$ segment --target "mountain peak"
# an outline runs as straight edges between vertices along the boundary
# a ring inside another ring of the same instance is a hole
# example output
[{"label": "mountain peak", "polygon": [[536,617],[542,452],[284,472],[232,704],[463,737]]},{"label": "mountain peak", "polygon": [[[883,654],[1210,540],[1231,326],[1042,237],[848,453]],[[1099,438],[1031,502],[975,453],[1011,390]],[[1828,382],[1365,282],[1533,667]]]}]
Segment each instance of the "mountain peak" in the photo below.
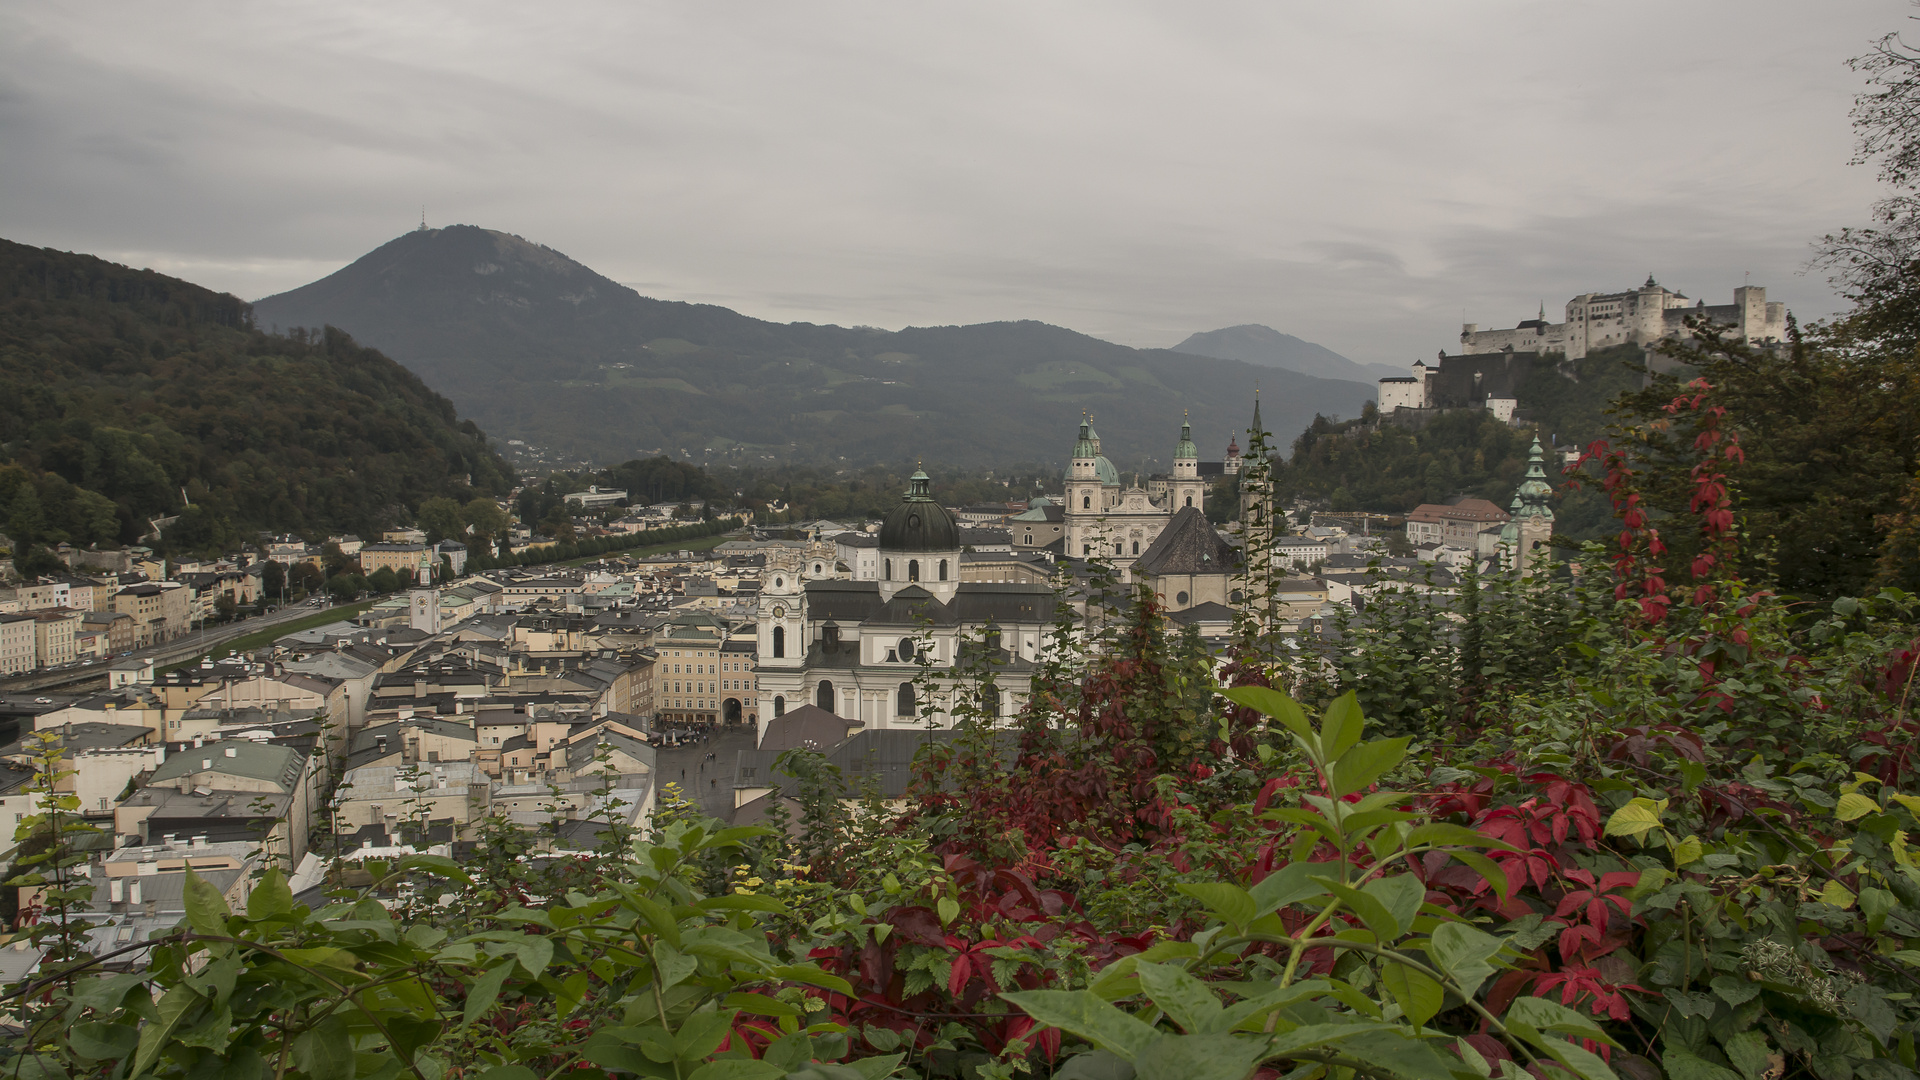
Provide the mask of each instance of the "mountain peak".
[{"label": "mountain peak", "polygon": [[1325,378],[1367,382],[1404,373],[1390,365],[1357,363],[1325,347],[1259,324],[1242,324],[1195,334],[1173,347],[1173,351],[1233,360]]}]

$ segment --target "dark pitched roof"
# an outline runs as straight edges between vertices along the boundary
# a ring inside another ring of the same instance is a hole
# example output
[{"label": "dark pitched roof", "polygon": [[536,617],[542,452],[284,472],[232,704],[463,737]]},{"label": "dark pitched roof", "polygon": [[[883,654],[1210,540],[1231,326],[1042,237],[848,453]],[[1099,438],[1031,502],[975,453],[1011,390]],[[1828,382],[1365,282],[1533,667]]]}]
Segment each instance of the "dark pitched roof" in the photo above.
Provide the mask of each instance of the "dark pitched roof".
[{"label": "dark pitched roof", "polygon": [[864,625],[901,626],[918,626],[925,623],[935,626],[954,626],[959,621],[952,608],[918,585],[908,585],[896,593],[864,621]]},{"label": "dark pitched roof", "polygon": [[880,606],[879,583],[875,581],[853,581],[838,579],[809,581],[805,586],[809,612],[812,617],[833,620],[849,625],[861,623]]},{"label": "dark pitched roof", "polygon": [[1231,622],[1234,617],[1234,611],[1225,605],[1209,601],[1183,610],[1170,613],[1168,617],[1174,622],[1183,625],[1206,623]]},{"label": "dark pitched roof", "polygon": [[1231,572],[1235,559],[1234,550],[1215,530],[1200,510],[1194,507],[1183,507],[1174,516],[1169,524],[1133,565],[1137,572],[1151,576],[1170,574],[1214,574]]},{"label": "dark pitched roof", "polygon": [[766,722],[765,734],[756,750],[778,753],[804,745],[825,752],[845,742],[850,732],[863,727],[860,721],[846,719],[813,705],[804,705]]}]

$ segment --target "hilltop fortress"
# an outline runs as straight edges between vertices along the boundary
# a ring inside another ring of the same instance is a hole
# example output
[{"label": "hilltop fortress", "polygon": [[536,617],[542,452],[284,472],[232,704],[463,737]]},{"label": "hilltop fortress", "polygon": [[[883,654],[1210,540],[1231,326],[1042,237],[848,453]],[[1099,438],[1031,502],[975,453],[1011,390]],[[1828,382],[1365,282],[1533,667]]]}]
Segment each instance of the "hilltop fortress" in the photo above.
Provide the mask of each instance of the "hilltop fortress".
[{"label": "hilltop fortress", "polygon": [[1785,340],[1786,305],[1767,301],[1765,287],[1745,286],[1735,289],[1733,304],[1709,306],[1659,285],[1650,274],[1645,284],[1636,291],[1604,294],[1581,294],[1566,302],[1564,323],[1547,323],[1542,309],[1538,318],[1521,322],[1512,329],[1481,330],[1476,323],[1464,323],[1460,339],[1464,355],[1504,352],[1563,353],[1569,360],[1584,357],[1589,351],[1627,343],[1645,345],[1665,338],[1691,336],[1684,322],[1690,316],[1703,317],[1731,331],[1748,344],[1763,345]]},{"label": "hilltop fortress", "polygon": [[1764,287],[1746,286],[1735,289],[1733,304],[1709,306],[1659,285],[1650,274],[1645,284],[1633,292],[1582,294],[1567,301],[1565,322],[1549,324],[1543,314],[1509,329],[1482,330],[1474,323],[1463,324],[1458,355],[1440,354],[1436,365],[1414,360],[1409,375],[1380,379],[1377,400],[1380,413],[1483,407],[1505,422],[1513,421],[1518,390],[1532,369],[1531,359],[1556,352],[1571,360],[1585,357],[1589,352],[1625,344],[1646,346],[1662,339],[1692,337],[1687,318],[1704,318],[1747,344],[1766,347],[1784,341],[1787,315],[1784,303],[1768,302]]}]

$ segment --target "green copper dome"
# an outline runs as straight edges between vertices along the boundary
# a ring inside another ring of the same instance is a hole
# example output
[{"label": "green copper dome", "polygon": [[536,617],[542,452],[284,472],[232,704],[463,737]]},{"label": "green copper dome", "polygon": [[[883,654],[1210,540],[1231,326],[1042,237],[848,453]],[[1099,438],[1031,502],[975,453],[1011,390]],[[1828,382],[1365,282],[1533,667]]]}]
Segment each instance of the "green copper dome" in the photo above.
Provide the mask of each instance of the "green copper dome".
[{"label": "green copper dome", "polygon": [[1554,514],[1550,504],[1554,491],[1545,474],[1543,449],[1536,436],[1531,447],[1529,465],[1524,481],[1517,490],[1513,514],[1517,517],[1553,519]]},{"label": "green copper dome", "polygon": [[1098,436],[1094,434],[1089,420],[1084,417],[1079,427],[1078,437],[1072,455],[1075,460],[1095,457],[1099,456]]},{"label": "green copper dome", "polygon": [[1197,448],[1192,439],[1190,421],[1183,418],[1180,440],[1175,449],[1174,456],[1175,460],[1198,459]]}]

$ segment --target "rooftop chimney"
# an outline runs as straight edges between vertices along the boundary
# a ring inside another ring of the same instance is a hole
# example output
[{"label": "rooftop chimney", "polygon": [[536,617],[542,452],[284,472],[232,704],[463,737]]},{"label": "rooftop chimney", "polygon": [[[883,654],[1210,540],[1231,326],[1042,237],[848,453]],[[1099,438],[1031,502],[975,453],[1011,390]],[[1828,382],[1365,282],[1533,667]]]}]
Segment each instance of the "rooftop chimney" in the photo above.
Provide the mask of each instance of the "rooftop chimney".
[{"label": "rooftop chimney", "polygon": [[226,758],[235,758],[237,755],[237,748],[230,746],[223,749]]},{"label": "rooftop chimney", "polygon": [[127,902],[131,905],[142,905],[142,882],[137,878],[127,885]]}]

